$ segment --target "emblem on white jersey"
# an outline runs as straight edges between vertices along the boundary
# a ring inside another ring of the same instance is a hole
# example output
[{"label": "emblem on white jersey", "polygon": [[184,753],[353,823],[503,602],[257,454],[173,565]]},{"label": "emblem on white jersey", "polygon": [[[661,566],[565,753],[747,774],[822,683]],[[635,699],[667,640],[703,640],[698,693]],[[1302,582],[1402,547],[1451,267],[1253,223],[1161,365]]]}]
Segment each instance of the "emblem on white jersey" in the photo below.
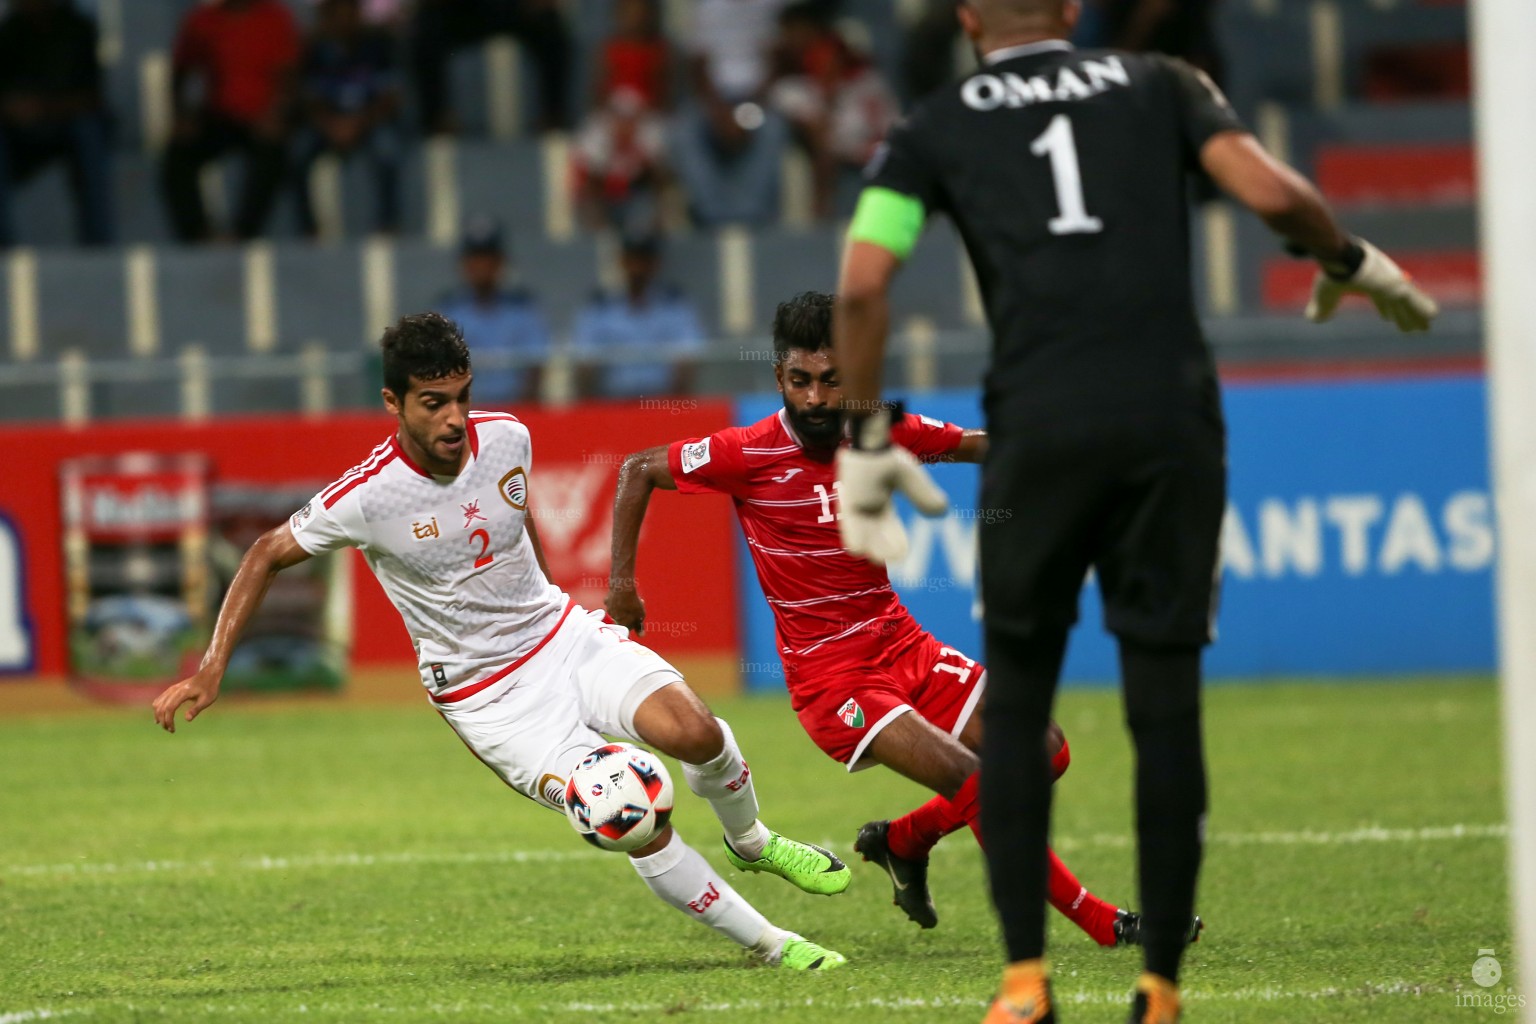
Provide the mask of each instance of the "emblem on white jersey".
[{"label": "emblem on white jersey", "polygon": [[710,448],[710,438],[704,438],[703,440],[683,445],[681,451],[681,466],[684,473],[689,473],[709,463],[711,457]]},{"label": "emblem on white jersey", "polygon": [[838,712],[839,718],[848,726],[852,728],[859,728],[863,727],[865,720],[862,709],[855,699],[851,698],[841,706]]},{"label": "emblem on white jersey", "polygon": [[309,502],[301,509],[292,515],[290,522],[291,529],[295,531],[300,530],[313,514],[312,502]]},{"label": "emblem on white jersey", "polygon": [[795,467],[789,469],[782,475],[771,478],[773,482],[780,483],[788,482],[792,478],[804,470],[800,467]]},{"label": "emblem on white jersey", "polygon": [[465,522],[462,528],[468,528],[474,521],[489,521],[487,516],[480,512],[478,499],[468,504],[461,504],[461,510],[465,517]]},{"label": "emblem on white jersey", "polygon": [[425,523],[418,521],[412,523],[412,533],[417,541],[424,541],[438,538],[440,534],[438,523],[435,516]]},{"label": "emblem on white jersey", "polygon": [[502,477],[498,485],[499,492],[505,501],[514,509],[520,511],[525,511],[527,507],[528,495],[528,485],[527,476],[524,468],[519,466]]}]

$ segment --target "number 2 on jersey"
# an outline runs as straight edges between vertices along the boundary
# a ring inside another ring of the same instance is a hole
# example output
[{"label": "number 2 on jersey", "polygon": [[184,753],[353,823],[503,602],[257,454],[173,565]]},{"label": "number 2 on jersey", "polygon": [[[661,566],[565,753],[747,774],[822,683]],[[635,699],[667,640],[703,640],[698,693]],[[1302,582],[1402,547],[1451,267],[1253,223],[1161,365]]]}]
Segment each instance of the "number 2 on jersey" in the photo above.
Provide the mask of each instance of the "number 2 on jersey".
[{"label": "number 2 on jersey", "polygon": [[1065,114],[1059,114],[1053,118],[1045,131],[1031,143],[1031,152],[1037,156],[1050,156],[1059,214],[1048,222],[1047,226],[1051,233],[1057,235],[1100,232],[1104,228],[1101,219],[1087,214],[1079,162],[1071,119]]},{"label": "number 2 on jersey", "polygon": [[482,528],[474,531],[468,538],[472,544],[478,540],[480,544],[480,550],[473,564],[474,568],[479,569],[491,564],[496,556],[489,551],[490,543],[490,537],[488,531]]}]

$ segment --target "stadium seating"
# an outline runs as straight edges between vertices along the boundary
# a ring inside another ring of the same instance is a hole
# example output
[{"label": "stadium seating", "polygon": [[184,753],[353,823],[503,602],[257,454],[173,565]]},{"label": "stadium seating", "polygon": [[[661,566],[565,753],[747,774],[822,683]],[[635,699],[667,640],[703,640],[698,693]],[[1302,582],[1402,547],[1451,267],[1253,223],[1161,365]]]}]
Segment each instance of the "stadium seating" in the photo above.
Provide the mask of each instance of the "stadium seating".
[{"label": "stadium seating", "polygon": [[[373,239],[373,176],[363,159],[322,168],[312,181],[324,233],[319,244],[299,239],[291,195],[280,200],[269,245],[191,249],[170,245],[157,185],[156,133],[164,131],[169,48],[179,18],[194,0],[95,0],[118,145],[113,169],[121,246],[101,252],[75,251],[64,170],[51,168],[21,190],[16,215],[26,248],[13,251],[0,282],[0,419],[58,416],[83,403],[89,416],[135,415],[170,409],[302,408],[320,401],[347,404],[365,396],[363,352],[393,315],[434,305],[456,281],[454,246],[462,219],[475,212],[496,215],[508,229],[516,279],[536,293],[559,339],[567,336],[579,307],[613,276],[614,240],[576,231],[564,136],[522,137],[535,87],[515,45],[496,41],[456,55],[450,74],[461,131],[453,140],[422,141],[408,115],[401,232],[392,240]],[[1459,96],[1394,95],[1372,76],[1373,56],[1417,48],[1453,54],[1466,46],[1465,8],[1442,0],[1229,0],[1219,18],[1228,66],[1227,88],[1237,108],[1321,187],[1354,229],[1397,254],[1448,307],[1475,307],[1480,294],[1470,112]],[[699,380],[710,391],[764,387],[767,379],[750,352],[762,350],[774,307],[784,296],[833,282],[843,235],[839,224],[713,233],[677,231],[667,240],[664,277],[688,291],[715,343]],[[1243,359],[1261,350],[1252,340],[1273,337],[1277,352],[1307,353],[1316,347],[1291,337],[1312,271],[1285,256],[1255,219],[1218,208],[1197,213],[1192,229],[1197,303],[1203,311],[1239,319],[1213,321],[1211,334]],[[974,382],[986,355],[980,301],[953,229],[941,219],[931,226],[903,273],[893,299],[894,377],[956,385]],[[886,0],[844,0],[842,12],[883,67],[893,74],[901,52],[897,6]],[[566,7],[581,52],[589,54],[606,32],[609,0],[570,0]],[[1474,350],[1475,318],[1436,343],[1441,351]],[[235,197],[239,171],[231,163],[211,174],[214,196]],[[331,379],[329,389],[304,391],[298,382],[323,354]],[[1369,346],[1393,345],[1386,332],[1360,324],[1347,329]],[[584,63],[575,70],[578,104],[584,104],[590,76]],[[858,184],[851,178],[838,193],[844,217]],[[288,0],[303,21],[311,15],[308,0]]]}]

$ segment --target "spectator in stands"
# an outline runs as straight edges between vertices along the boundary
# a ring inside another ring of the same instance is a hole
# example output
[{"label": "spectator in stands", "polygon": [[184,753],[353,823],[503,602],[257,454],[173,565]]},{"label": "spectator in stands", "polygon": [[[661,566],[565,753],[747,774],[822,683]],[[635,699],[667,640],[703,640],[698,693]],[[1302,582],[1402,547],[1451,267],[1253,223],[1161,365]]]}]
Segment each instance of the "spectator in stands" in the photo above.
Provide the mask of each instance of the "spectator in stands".
[{"label": "spectator in stands", "polygon": [[234,149],[245,156],[244,182],[233,226],[234,234],[243,240],[258,237],[264,232],[286,168],[292,104],[301,40],[292,16],[282,0],[218,0],[192,7],[182,21],[173,52],[173,94],[175,125],[162,164],[162,187],[176,238],[184,242],[204,242],[213,236],[198,183],[202,166]]},{"label": "spectator in stands", "polygon": [[448,97],[448,63],[454,51],[497,35],[509,35],[519,40],[538,71],[541,109],[539,130],[558,130],[568,127],[573,44],[570,31],[558,0],[420,0],[412,22],[414,42],[414,67],[419,108],[427,133],[451,133],[455,128]]},{"label": "spectator in stands", "polygon": [[776,19],[786,0],[699,0],[694,10],[694,33],[688,59],[693,102],[679,117],[674,144],[675,161],[695,221],[704,226],[732,223],[764,224],[776,218],[781,157],[788,137],[788,125],[765,105],[765,93],[771,82],[770,52],[776,36]]},{"label": "spectator in stands", "polygon": [[577,383],[580,396],[610,398],[690,394],[693,390],[697,358],[706,343],[695,308],[678,287],[658,281],[661,264],[661,240],[654,232],[641,231],[625,235],[621,244],[622,294],[599,292],[577,316],[572,347],[578,364]]},{"label": "spectator in stands", "polygon": [[627,89],[638,95],[648,109],[655,111],[667,111],[671,106],[676,57],[662,30],[657,0],[616,0],[613,11],[614,32],[603,43],[593,86],[594,108],[601,110],[616,92]]},{"label": "spectator in stands", "polygon": [[483,407],[536,401],[540,392],[541,366],[551,351],[549,328],[531,293],[523,287],[506,288],[503,283],[508,266],[502,231],[496,220],[478,216],[467,223],[461,244],[459,266],[463,286],[445,295],[437,310],[459,324],[475,362],[474,397]]},{"label": "spectator in stands", "polygon": [[1110,47],[1134,51],[1155,51],[1184,59],[1220,82],[1222,62],[1214,24],[1214,16],[1219,0],[1089,0],[1074,41],[1083,46]]},{"label": "spectator in stands", "polygon": [[343,158],[364,152],[373,166],[375,181],[375,230],[394,233],[399,227],[399,181],[403,144],[397,121],[400,99],[395,61],[395,41],[385,30],[368,26],[362,19],[360,0],[320,0],[316,28],[307,44],[302,65],[302,106],[306,124],[301,136],[296,189],[301,226],[310,237],[318,231],[310,195],[310,173],[316,160],[328,152]]},{"label": "spectator in stands", "polygon": [[620,225],[637,216],[653,216],[659,191],[669,177],[665,125],[660,115],[647,106],[639,94],[625,85],[609,94],[604,107],[589,115],[575,141],[572,158],[577,204],[583,221],[589,229]]},{"label": "spectator in stands", "polygon": [[780,16],[780,35],[777,49],[778,75],[769,93],[771,105],[791,122],[797,139],[810,155],[813,170],[815,215],[823,219],[832,217],[838,174],[845,170],[856,172],[865,166],[899,113],[895,97],[878,70],[849,44],[820,5],[803,0],[784,8]]},{"label": "spectator in stands", "polygon": [[111,198],[111,160],[107,117],[102,95],[95,23],[62,0],[14,0],[0,24],[0,246],[16,245],[11,203],[12,185],[24,181],[53,161],[67,160],[76,209],[76,235],[82,245],[109,244],[115,234]]},{"label": "spectator in stands", "polygon": [[674,61],[672,50],[662,33],[656,0],[618,0],[614,7],[614,32],[602,44],[593,77],[593,105],[576,138],[571,159],[575,190],[582,221],[592,230],[654,217],[660,191],[670,179],[663,112],[670,106]]}]

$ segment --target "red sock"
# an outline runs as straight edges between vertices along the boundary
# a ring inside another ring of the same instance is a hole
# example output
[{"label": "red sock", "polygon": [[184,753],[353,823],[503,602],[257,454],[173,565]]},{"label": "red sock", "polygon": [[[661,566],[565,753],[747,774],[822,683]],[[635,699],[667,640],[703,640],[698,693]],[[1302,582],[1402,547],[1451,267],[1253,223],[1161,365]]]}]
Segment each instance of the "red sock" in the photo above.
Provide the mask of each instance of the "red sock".
[{"label": "red sock", "polygon": [[1112,946],[1115,942],[1113,927],[1117,912],[1116,907],[1101,900],[1086,889],[1052,850],[1048,854],[1048,899],[1052,906],[1081,928],[1101,946]]},{"label": "red sock", "polygon": [[936,796],[918,808],[891,822],[888,834],[888,844],[893,854],[904,859],[923,860],[940,839],[964,826],[975,822],[978,812],[978,774],[973,773],[966,781],[953,799]]},{"label": "red sock", "polygon": [[1070,764],[1071,757],[1070,748],[1063,735],[1061,748],[1054,756],[1051,763],[1053,782],[1062,776]]}]

